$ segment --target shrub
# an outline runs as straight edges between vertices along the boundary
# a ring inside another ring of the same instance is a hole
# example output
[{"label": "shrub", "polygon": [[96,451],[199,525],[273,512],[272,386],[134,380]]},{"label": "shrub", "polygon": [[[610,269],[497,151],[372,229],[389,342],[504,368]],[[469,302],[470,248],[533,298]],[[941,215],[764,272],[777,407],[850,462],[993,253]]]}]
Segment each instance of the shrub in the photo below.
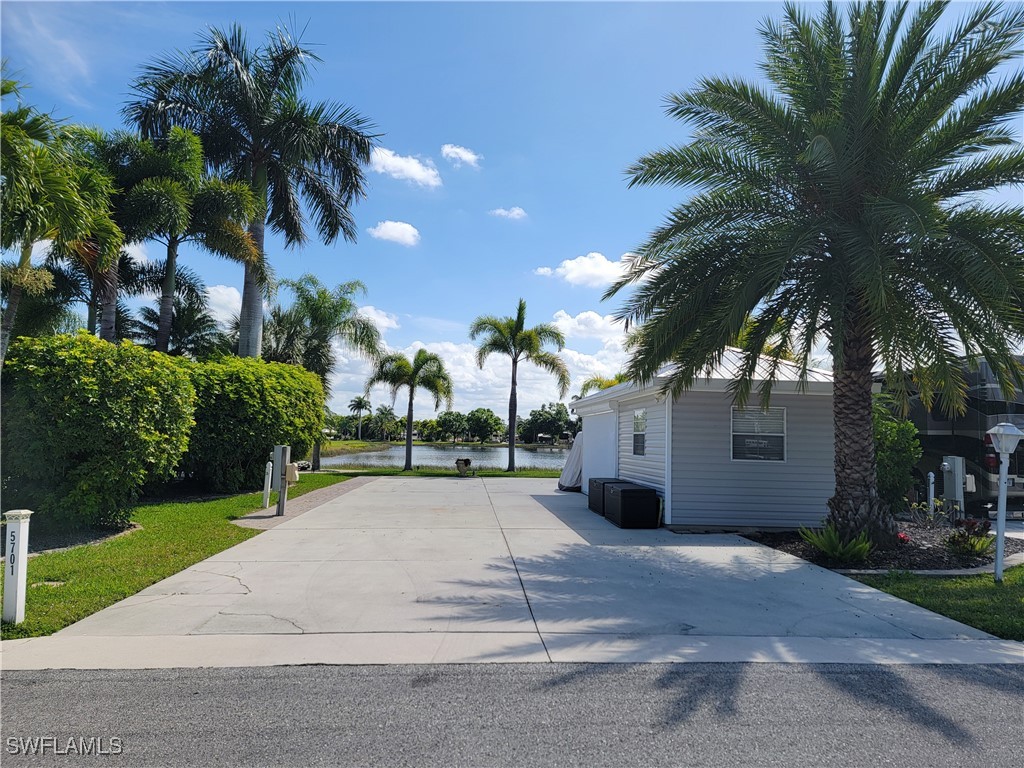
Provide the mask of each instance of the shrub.
[{"label": "shrub", "polygon": [[864,563],[874,548],[865,531],[847,542],[843,539],[833,524],[827,524],[824,528],[817,530],[802,528],[799,531],[800,536],[823,553],[831,560],[838,563],[849,564]]},{"label": "shrub", "polygon": [[995,539],[990,536],[991,525],[988,520],[962,519],[954,523],[955,531],[944,539],[944,544],[950,551],[963,555],[983,556],[988,554],[995,545]]},{"label": "shrub", "polygon": [[265,466],[274,444],[291,445],[293,461],[305,457],[321,433],[324,415],[324,394],[319,378],[298,366],[265,362],[255,358],[227,358],[201,363],[181,362],[190,371],[197,396],[195,424],[185,464],[188,474],[214,491],[227,493],[260,488],[263,482]]},{"label": "shrub", "polygon": [[895,512],[906,508],[905,494],[913,485],[913,470],[922,455],[922,449],[917,436],[918,430],[912,422],[895,418],[885,406],[877,404],[873,411],[874,421],[874,437],[877,467],[876,474],[879,495]]},{"label": "shrub", "polygon": [[39,512],[38,522],[46,527],[125,527],[129,518],[129,507],[145,483],[166,481],[185,452],[192,423],[196,396],[187,374],[169,357],[126,342],[115,345],[84,334],[18,339],[12,344],[4,368],[3,441],[4,508],[25,507]]}]

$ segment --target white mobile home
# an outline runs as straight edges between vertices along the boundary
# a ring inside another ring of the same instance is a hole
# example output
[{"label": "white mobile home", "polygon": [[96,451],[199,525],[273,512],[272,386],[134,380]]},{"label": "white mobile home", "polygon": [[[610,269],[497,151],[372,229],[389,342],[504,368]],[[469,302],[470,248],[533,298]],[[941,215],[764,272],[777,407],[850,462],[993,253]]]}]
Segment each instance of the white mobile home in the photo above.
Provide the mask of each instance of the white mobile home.
[{"label": "white mobile home", "polygon": [[826,501],[834,492],[833,458],[832,373],[812,369],[801,389],[797,365],[783,364],[777,373],[769,410],[761,410],[755,394],[747,408],[736,408],[727,389],[742,359],[739,350],[729,349],[721,364],[674,401],[661,393],[664,375],[642,388],[627,382],[573,402],[573,410],[583,418],[583,466],[582,489],[586,494],[591,477],[616,477],[655,488],[664,501],[664,524],[702,529],[783,528],[819,525],[827,512]]}]

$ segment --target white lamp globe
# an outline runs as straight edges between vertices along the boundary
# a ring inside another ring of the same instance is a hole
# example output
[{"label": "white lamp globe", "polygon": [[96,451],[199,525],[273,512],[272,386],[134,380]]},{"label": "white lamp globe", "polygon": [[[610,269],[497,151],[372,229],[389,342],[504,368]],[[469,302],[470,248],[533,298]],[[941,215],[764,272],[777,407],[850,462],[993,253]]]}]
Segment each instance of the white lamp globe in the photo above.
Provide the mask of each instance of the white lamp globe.
[{"label": "white lamp globe", "polygon": [[986,433],[991,437],[992,445],[995,451],[1000,454],[1010,454],[1015,451],[1020,440],[1024,438],[1024,432],[1013,424],[1004,422],[996,425]]}]

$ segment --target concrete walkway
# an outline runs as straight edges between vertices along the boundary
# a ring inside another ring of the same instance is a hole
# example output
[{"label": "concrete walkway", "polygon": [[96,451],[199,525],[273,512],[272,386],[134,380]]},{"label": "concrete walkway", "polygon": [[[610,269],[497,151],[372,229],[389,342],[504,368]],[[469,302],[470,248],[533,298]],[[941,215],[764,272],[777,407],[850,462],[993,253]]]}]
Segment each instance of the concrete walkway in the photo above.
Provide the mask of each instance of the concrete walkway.
[{"label": "concrete walkway", "polygon": [[4,669],[218,667],[321,663],[330,664],[533,662],[645,662],[712,661],[881,663],[1024,663],[1024,645],[997,639],[790,556],[731,535],[679,535],[664,531],[622,531],[587,510],[585,496],[556,492],[554,480],[378,478],[176,575],[47,638],[3,642]]}]

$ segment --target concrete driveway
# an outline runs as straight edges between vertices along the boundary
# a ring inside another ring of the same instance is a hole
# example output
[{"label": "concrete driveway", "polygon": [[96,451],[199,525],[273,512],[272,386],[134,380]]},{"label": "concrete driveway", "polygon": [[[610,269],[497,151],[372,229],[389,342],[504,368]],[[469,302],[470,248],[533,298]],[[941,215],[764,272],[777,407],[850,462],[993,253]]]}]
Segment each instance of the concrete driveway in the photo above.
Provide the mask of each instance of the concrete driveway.
[{"label": "concrete driveway", "polygon": [[666,531],[622,531],[586,509],[586,496],[555,491],[555,480],[379,478],[175,575],[48,638],[4,642],[3,668],[136,668],[327,663],[764,661],[769,662],[937,663],[1024,662],[1024,645],[1000,640],[790,556],[731,535],[679,535]]}]

